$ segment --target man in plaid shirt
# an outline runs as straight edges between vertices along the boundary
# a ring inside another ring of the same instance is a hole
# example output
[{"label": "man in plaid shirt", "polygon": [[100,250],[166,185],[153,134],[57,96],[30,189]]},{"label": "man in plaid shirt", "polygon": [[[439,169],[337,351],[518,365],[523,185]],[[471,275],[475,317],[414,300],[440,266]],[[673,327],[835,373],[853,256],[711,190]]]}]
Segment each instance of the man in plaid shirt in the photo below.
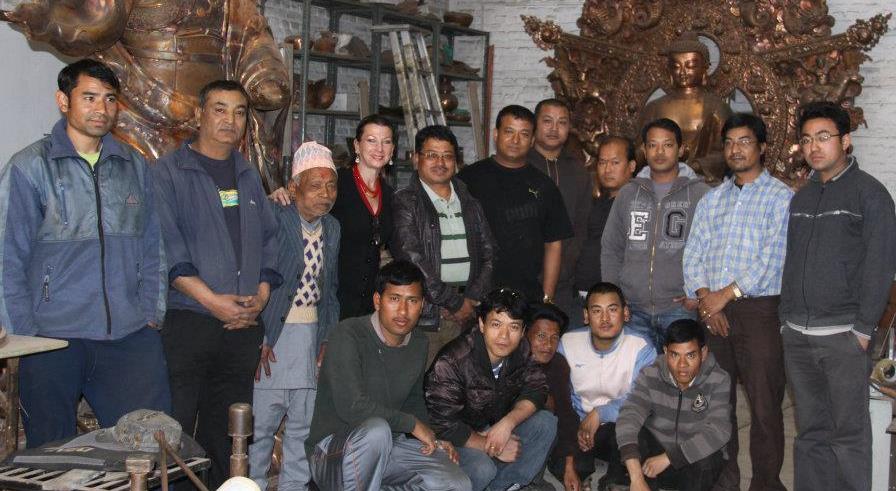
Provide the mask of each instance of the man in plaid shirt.
[{"label": "man in plaid shirt", "polygon": [[[781,406],[785,388],[782,342],[778,309],[786,244],[789,205],[793,192],[784,184],[770,175],[763,165],[767,136],[766,126],[760,118],[751,114],[741,113],[729,117],[722,129],[725,160],[733,175],[707,194],[698,204],[683,258],[685,289],[687,296],[699,298],[698,312],[709,330],[708,345],[721,367],[729,373],[731,382],[731,405],[736,408],[736,380],[742,381],[749,400],[751,417],[750,450],[752,466],[751,490],[785,490],[778,476],[782,467],[784,438]],[[723,489],[738,489],[740,480],[737,462],[738,440],[733,436],[728,445],[728,463],[719,482]],[[737,427],[735,412],[731,411],[733,428]]]}]

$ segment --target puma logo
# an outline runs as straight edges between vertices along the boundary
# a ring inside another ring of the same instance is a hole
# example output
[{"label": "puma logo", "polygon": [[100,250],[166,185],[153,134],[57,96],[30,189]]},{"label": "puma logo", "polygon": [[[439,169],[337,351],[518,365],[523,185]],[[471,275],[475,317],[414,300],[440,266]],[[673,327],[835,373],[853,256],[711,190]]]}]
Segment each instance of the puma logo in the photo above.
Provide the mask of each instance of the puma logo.
[{"label": "puma logo", "polygon": [[538,199],[540,192],[537,190],[530,187],[527,191],[533,195],[535,199]]}]

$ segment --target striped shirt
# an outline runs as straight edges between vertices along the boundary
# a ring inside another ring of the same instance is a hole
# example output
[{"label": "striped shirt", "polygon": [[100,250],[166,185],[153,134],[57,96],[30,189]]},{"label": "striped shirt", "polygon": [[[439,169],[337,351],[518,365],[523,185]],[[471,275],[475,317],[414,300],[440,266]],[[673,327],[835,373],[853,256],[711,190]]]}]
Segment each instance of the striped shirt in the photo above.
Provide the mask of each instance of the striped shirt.
[{"label": "striped shirt", "polygon": [[442,198],[421,181],[424,189],[435,207],[439,221],[441,235],[440,246],[441,259],[440,276],[441,281],[449,285],[458,286],[466,285],[470,272],[470,259],[467,247],[467,239],[461,204],[452,183],[451,186],[451,196],[447,199]]},{"label": "striped shirt", "polygon": [[724,183],[707,193],[697,206],[692,226],[683,255],[683,265],[685,294],[693,298],[697,289],[705,287],[715,291],[735,282],[746,296],[779,295],[785,255],[789,206],[793,191],[765,170],[757,179],[738,188],[732,178],[726,179]]}]

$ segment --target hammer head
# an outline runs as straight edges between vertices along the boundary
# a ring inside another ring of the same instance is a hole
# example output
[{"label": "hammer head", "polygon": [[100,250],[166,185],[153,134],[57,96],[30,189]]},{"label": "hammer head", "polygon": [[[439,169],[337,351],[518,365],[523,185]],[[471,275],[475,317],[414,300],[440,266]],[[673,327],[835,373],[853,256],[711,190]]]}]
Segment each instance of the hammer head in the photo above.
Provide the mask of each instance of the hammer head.
[{"label": "hammer head", "polygon": [[126,458],[125,465],[126,471],[129,473],[142,474],[146,474],[152,471],[154,467],[154,463],[151,457],[145,454],[134,454]]}]

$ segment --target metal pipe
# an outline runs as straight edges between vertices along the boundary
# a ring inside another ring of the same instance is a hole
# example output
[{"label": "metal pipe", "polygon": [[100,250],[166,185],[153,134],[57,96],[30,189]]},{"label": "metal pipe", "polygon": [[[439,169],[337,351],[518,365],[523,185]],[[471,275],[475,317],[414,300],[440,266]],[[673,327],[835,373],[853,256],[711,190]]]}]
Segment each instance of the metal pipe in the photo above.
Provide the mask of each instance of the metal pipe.
[{"label": "metal pipe", "polygon": [[232,454],[230,458],[230,476],[235,477],[240,476],[247,477],[248,473],[248,457],[247,452],[248,442],[248,438],[252,436],[252,409],[250,404],[246,403],[233,403],[229,409],[229,418],[228,433],[232,438]]},{"label": "metal pipe", "polygon": [[174,451],[168,444],[162,432],[158,431],[154,436],[159,445],[178,465],[186,475],[193,483],[199,491],[209,491],[205,485],[177,454]]}]

